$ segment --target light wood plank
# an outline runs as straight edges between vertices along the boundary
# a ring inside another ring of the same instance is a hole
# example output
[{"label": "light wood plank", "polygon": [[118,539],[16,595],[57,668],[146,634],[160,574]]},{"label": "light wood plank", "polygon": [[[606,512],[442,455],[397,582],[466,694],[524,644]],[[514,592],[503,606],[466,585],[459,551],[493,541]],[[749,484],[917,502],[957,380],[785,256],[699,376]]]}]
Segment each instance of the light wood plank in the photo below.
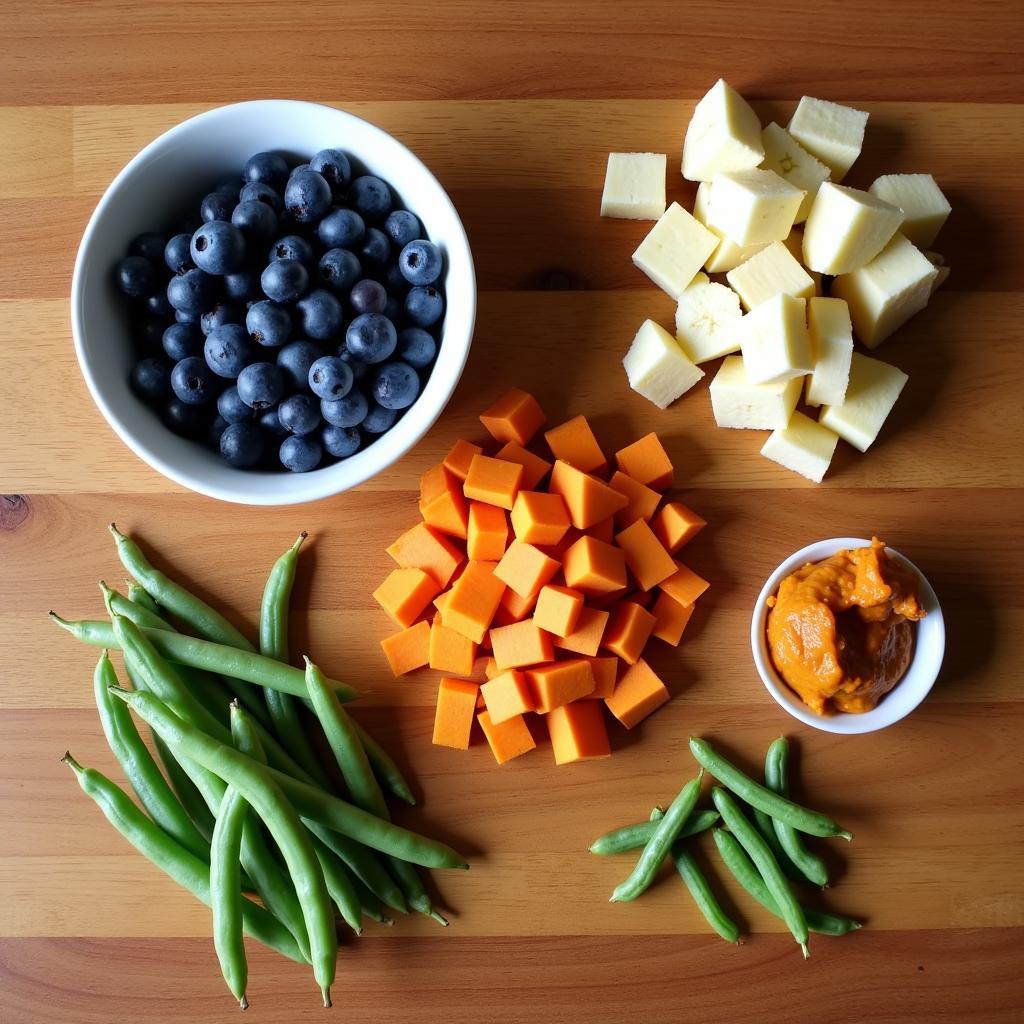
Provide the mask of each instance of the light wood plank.
[{"label": "light wood plank", "polygon": [[18,107],[2,106],[0,110],[0,137],[3,141],[0,151],[0,194],[4,198],[27,198],[69,195],[73,187],[72,162],[72,110],[70,106]]}]

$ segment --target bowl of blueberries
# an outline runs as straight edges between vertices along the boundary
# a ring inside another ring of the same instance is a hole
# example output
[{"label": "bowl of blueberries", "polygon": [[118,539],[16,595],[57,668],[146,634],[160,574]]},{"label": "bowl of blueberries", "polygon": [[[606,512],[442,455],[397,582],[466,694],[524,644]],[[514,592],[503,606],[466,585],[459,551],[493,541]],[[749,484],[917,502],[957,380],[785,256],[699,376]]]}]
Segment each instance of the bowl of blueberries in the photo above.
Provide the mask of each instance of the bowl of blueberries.
[{"label": "bowl of blueberries", "polygon": [[345,111],[309,102],[268,100],[222,106],[183,122],[149,144],[116,177],[93,212],[77,256],[71,294],[72,326],[78,359],[93,398],[119,437],[150,466],[185,487],[220,499],[252,505],[292,504],[322,498],[357,486],[401,457],[427,433],[454,391],[468,356],[475,321],[476,287],[471,251],[460,218],[441,184],[415,155],[387,132]]}]

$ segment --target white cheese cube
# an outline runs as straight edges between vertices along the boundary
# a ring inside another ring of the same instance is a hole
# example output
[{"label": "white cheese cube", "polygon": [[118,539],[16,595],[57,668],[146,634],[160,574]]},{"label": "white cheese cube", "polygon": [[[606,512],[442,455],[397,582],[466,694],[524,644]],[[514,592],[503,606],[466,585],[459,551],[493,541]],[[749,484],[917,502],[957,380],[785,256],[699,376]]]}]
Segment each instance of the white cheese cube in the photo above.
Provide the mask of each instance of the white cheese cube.
[{"label": "white cheese cube", "polygon": [[609,153],[601,206],[601,216],[624,219],[657,220],[666,210],[666,180],[667,158],[664,154],[644,153]]},{"label": "white cheese cube", "polygon": [[[742,246],[727,238],[720,238],[719,244],[705,263],[705,269],[711,273],[722,273],[733,269],[764,248],[765,244]],[[702,182],[698,185],[694,205],[693,214],[696,219],[706,226],[707,202],[711,182]]]},{"label": "white cheese cube", "polygon": [[821,273],[835,275],[848,273],[865,265],[881,251],[900,227],[904,216],[899,209],[863,191],[827,182],[821,186],[804,227],[803,250],[804,262],[808,268]]},{"label": "white cheese cube", "polygon": [[838,435],[800,412],[795,411],[786,429],[776,429],[768,438],[761,450],[761,455],[817,483],[821,482],[829,466],[838,442]]},{"label": "white cheese cube", "polygon": [[893,366],[855,352],[852,358],[849,384],[844,402],[840,405],[823,405],[819,418],[819,423],[832,430],[862,452],[866,451],[876,438],[908,379],[904,372]]},{"label": "white cheese cube", "polygon": [[669,294],[676,299],[691,282],[718,244],[718,238],[677,203],[672,203],[640,244],[632,257],[633,263]]},{"label": "white cheese cube", "polygon": [[800,101],[787,127],[788,133],[813,156],[830,168],[833,181],[840,182],[859,155],[862,148],[868,113],[828,101],[803,96]]},{"label": "white cheese cube", "polygon": [[742,318],[738,296],[729,288],[717,283],[712,283],[703,275],[697,275],[704,278],[704,282],[695,282],[680,295],[676,315],[676,338],[686,355],[695,363],[701,363],[740,350],[740,325]]},{"label": "white cheese cube", "polygon": [[753,383],[768,383],[801,377],[811,371],[813,364],[810,342],[805,319],[805,300],[785,294],[778,294],[758,305],[743,317],[740,327],[741,349],[747,377]]},{"label": "white cheese cube", "polygon": [[756,167],[763,158],[764,152],[761,140],[761,125],[758,117],[742,97],[720,78],[697,104],[685,135],[682,156],[682,176],[693,181],[708,181],[719,171],[738,170]]},{"label": "white cheese cube", "polygon": [[814,281],[783,242],[777,240],[739,266],[727,273],[726,278],[729,284],[738,294],[745,309],[749,310],[780,293],[807,299],[815,295],[816,289]]},{"label": "white cheese cube", "polygon": [[790,233],[804,193],[771,170],[752,169],[717,174],[712,181],[708,198],[707,223],[709,228],[741,245],[750,245],[784,239]]},{"label": "white cheese cube", "polygon": [[946,265],[944,257],[939,253],[932,251],[925,251],[923,255],[936,267],[937,275],[932,285],[931,290],[932,295],[945,281],[948,277],[951,271],[950,267]]},{"label": "white cheese cube", "polygon": [[765,155],[761,167],[775,172],[805,193],[795,219],[795,224],[805,221],[819,187],[830,175],[830,168],[809,153],[784,129],[773,121],[761,132]]},{"label": "white cheese cube", "polygon": [[832,297],[815,297],[808,300],[807,321],[814,363],[812,373],[807,379],[805,396],[808,406],[839,405],[844,401],[848,386],[853,346],[852,326],[848,307],[844,300]]},{"label": "white cheese cube", "polygon": [[[795,226],[783,243],[794,258],[803,266],[803,232]],[[815,284],[815,294],[822,295],[822,274],[804,267],[804,269]]]},{"label": "white cheese cube", "polygon": [[831,294],[845,300],[849,307],[855,333],[864,345],[873,349],[927,304],[939,271],[903,234],[897,233],[882,252],[865,266],[851,273],[837,277],[832,283]]},{"label": "white cheese cube", "polygon": [[638,331],[623,361],[631,388],[663,410],[703,377],[704,373],[684,353],[674,338],[663,328],[652,320],[646,320]]},{"label": "white cheese cube", "polygon": [[923,249],[931,245],[951,212],[951,206],[932,176],[928,174],[893,174],[878,177],[867,190],[874,196],[899,208],[904,213],[904,220],[900,228],[901,233],[917,246]]},{"label": "white cheese cube", "polygon": [[736,429],[779,429],[785,427],[792,416],[799,397],[801,385],[799,378],[771,384],[756,384],[747,379],[742,356],[732,355],[725,359],[709,387],[715,419],[718,427]]}]

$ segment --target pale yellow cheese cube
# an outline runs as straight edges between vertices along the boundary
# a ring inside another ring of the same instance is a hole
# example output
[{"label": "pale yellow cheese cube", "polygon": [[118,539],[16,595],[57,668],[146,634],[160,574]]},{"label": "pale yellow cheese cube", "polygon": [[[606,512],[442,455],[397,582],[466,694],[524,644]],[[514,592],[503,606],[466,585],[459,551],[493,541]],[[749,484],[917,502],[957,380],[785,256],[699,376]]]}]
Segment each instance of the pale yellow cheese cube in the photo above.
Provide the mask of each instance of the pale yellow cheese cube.
[{"label": "pale yellow cheese cube", "polygon": [[640,327],[623,361],[630,387],[659,407],[664,409],[700,380],[705,374],[685,354],[674,338],[663,327],[648,319]]},{"label": "pale yellow cheese cube", "polygon": [[[783,243],[797,261],[803,266],[803,231],[795,226]],[[822,275],[816,271],[810,270],[804,266],[805,270],[814,283],[815,287],[815,294],[822,295]]]},{"label": "pale yellow cheese cube", "polygon": [[779,293],[756,306],[744,316],[740,326],[741,350],[748,379],[754,383],[766,383],[799,378],[811,371],[813,364],[810,341],[806,325],[805,299]]},{"label": "pale yellow cheese cube", "polygon": [[773,121],[761,131],[765,155],[761,167],[773,171],[804,192],[804,197],[797,212],[795,224],[805,221],[819,187],[830,176],[830,169],[805,150],[788,132]]},{"label": "pale yellow cheese cube", "polygon": [[852,358],[849,384],[844,402],[840,405],[823,405],[819,418],[819,423],[832,430],[862,452],[866,451],[874,441],[909,378],[904,372],[893,366],[855,352]]},{"label": "pale yellow cheese cube", "polygon": [[753,169],[743,171],[723,172],[713,177],[708,198],[707,223],[709,228],[741,245],[750,245],[784,239],[790,232],[803,198],[804,193],[771,170]]},{"label": "pale yellow cheese cube", "polygon": [[792,416],[787,428],[774,430],[761,449],[762,455],[816,483],[821,482],[829,466],[838,442],[838,435],[797,410]]},{"label": "pale yellow cheese cube", "polygon": [[809,269],[829,275],[845,274],[864,266],[882,250],[900,227],[904,216],[899,209],[860,190],[826,182],[821,186],[804,227],[803,250],[804,262]]},{"label": "pale yellow cheese cube", "polygon": [[666,211],[666,180],[667,158],[664,154],[644,153],[609,153],[601,206],[601,216],[621,219],[656,220]]},{"label": "pale yellow cheese cube", "polygon": [[832,283],[831,294],[847,301],[856,335],[865,346],[873,349],[925,306],[931,295],[939,270],[902,234],[897,233],[882,252],[865,266],[851,273],[837,277]]},{"label": "pale yellow cheese cube", "polygon": [[828,101],[803,96],[800,101],[787,127],[788,133],[813,156],[830,168],[833,181],[840,182],[859,155],[862,148],[868,113]]},{"label": "pale yellow cheese cube", "polygon": [[672,203],[633,253],[633,263],[673,298],[677,298],[691,282],[718,244],[718,238],[677,203]]},{"label": "pale yellow cheese cube", "polygon": [[[729,239],[720,237],[719,244],[705,263],[705,269],[711,273],[723,273],[736,267],[764,248],[765,244],[758,244],[747,246],[741,246]],[[694,205],[693,214],[696,219],[706,226],[707,200],[710,189],[710,182],[702,182],[698,185]]]},{"label": "pale yellow cheese cube", "polygon": [[720,78],[697,104],[686,131],[682,155],[682,175],[690,181],[708,181],[719,171],[738,170],[756,167],[764,157],[761,139],[761,125],[758,117],[742,97]]},{"label": "pale yellow cheese cube", "polygon": [[770,384],[756,384],[748,379],[741,356],[731,354],[724,361],[709,387],[715,420],[719,427],[734,429],[780,429],[787,425],[794,412],[800,393],[801,383],[799,378]]},{"label": "pale yellow cheese cube", "polygon": [[904,220],[900,228],[901,233],[917,246],[923,249],[931,245],[951,212],[951,206],[931,174],[891,174],[878,177],[868,189],[871,194],[899,208],[904,213]]},{"label": "pale yellow cheese cube", "polygon": [[839,405],[844,401],[849,381],[850,368],[854,344],[850,314],[846,303],[843,299],[832,297],[813,297],[807,303],[807,321],[814,363],[811,375],[807,379],[805,398],[808,406]]},{"label": "pale yellow cheese cube", "polygon": [[793,255],[784,242],[778,241],[772,243],[742,264],[726,274],[727,283],[738,293],[745,309],[749,310],[780,293],[808,299],[816,293],[815,282]]},{"label": "pale yellow cheese cube", "polygon": [[676,338],[686,355],[695,363],[701,363],[740,350],[740,325],[742,318],[739,299],[735,292],[721,284],[709,282],[705,275],[699,275],[704,281],[692,284],[680,296],[676,313]]},{"label": "pale yellow cheese cube", "polygon": [[951,271],[950,267],[946,265],[944,257],[939,253],[932,251],[925,251],[924,256],[937,268],[937,275],[932,285],[931,290],[932,295],[945,281],[948,277]]}]

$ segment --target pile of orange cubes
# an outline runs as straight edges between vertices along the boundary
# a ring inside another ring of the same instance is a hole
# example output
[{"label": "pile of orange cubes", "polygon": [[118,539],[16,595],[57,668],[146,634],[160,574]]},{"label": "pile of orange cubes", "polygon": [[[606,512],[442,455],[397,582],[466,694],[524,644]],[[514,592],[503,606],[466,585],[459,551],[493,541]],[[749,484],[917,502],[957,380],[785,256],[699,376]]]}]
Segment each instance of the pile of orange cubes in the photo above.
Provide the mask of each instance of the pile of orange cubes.
[{"label": "pile of orange cubes", "polygon": [[557,764],[611,755],[604,709],[629,730],[670,698],[668,690],[641,655],[652,636],[676,647],[707,582],[673,557],[706,523],[684,505],[661,497],[673,484],[673,467],[657,435],[651,433],[616,453],[613,471],[585,417],[578,416],[542,434],[546,416],[532,395],[513,388],[479,418],[495,442],[486,449],[463,439],[420,480],[420,522],[386,549],[398,566],[372,595],[401,629],[381,643],[396,678],[426,666],[444,674],[439,686],[433,740],[440,745],[467,750],[475,718],[500,765],[536,747],[526,715],[534,713],[545,720]]}]

